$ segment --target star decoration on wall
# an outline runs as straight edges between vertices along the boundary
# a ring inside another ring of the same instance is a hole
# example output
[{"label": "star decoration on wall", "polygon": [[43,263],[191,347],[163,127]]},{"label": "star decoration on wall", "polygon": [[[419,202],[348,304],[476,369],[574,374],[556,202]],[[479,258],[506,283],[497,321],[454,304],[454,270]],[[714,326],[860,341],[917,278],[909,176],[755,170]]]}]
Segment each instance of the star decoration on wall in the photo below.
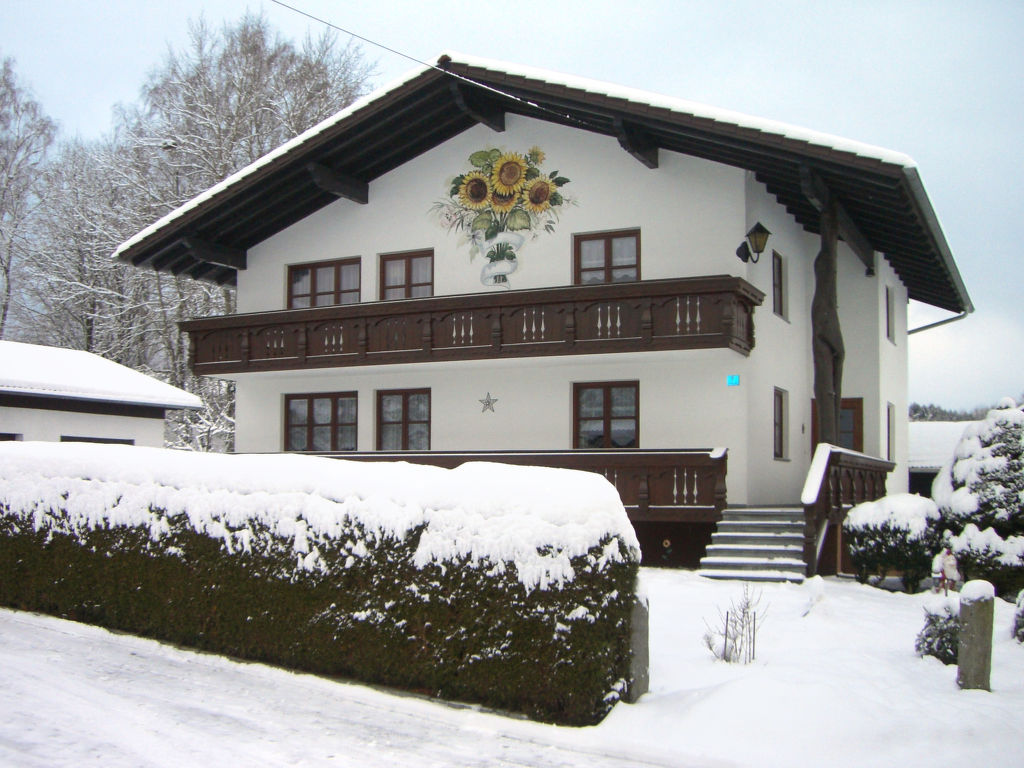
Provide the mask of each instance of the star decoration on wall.
[{"label": "star decoration on wall", "polygon": [[489,391],[485,398],[478,400],[483,406],[481,413],[488,411],[495,412],[494,404],[498,402],[498,398],[492,398]]}]

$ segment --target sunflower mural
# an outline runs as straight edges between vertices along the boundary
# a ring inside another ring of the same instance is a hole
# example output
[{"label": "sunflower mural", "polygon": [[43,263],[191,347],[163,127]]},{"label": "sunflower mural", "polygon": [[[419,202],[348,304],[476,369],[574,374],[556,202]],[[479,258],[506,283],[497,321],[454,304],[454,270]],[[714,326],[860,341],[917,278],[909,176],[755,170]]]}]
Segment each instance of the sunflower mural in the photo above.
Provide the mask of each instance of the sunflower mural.
[{"label": "sunflower mural", "polygon": [[553,232],[560,208],[570,202],[559,190],[570,181],[556,170],[546,173],[541,168],[546,153],[534,145],[525,155],[492,148],[480,150],[470,155],[468,159],[472,168],[451,180],[448,198],[438,201],[432,208],[448,231],[461,233],[470,246],[470,257],[484,256],[487,260],[480,275],[482,284],[511,288],[508,277],[518,268],[518,252],[529,237],[534,240],[541,232]]}]

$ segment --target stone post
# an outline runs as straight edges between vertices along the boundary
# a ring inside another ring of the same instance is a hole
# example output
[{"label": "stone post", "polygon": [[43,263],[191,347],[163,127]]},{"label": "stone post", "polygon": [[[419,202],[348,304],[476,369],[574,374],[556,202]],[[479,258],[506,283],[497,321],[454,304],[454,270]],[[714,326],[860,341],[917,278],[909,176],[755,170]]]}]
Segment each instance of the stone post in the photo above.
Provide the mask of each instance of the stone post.
[{"label": "stone post", "polygon": [[962,689],[975,689],[990,690],[990,680],[995,589],[991,583],[981,580],[973,580],[966,583],[960,592],[960,619],[957,684]]},{"label": "stone post", "polygon": [[625,693],[624,701],[628,703],[634,703],[645,693],[649,690],[649,608],[646,598],[635,597],[630,619],[630,661],[629,678]]}]

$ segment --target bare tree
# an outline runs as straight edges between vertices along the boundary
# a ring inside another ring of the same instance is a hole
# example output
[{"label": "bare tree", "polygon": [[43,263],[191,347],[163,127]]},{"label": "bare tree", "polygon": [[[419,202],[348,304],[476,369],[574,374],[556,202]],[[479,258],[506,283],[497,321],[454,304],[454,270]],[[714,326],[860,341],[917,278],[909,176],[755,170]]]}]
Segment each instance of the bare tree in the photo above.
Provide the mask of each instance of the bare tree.
[{"label": "bare tree", "polygon": [[13,279],[17,260],[26,250],[30,219],[37,199],[37,173],[56,134],[56,127],[52,120],[44,115],[40,106],[17,80],[12,59],[6,57],[0,66],[0,338],[3,338],[14,291]]}]

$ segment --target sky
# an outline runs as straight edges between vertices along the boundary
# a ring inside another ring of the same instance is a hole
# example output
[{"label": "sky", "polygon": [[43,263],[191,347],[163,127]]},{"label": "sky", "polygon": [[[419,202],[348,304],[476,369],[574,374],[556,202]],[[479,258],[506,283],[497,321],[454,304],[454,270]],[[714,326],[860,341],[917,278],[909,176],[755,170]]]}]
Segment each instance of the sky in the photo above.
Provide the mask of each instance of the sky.
[{"label": "sky", "polygon": [[[1019,0],[778,0],[699,2],[688,0],[519,0],[515,3],[387,0],[375,3],[346,0],[288,0],[291,5],[424,63],[447,49],[640,88],[798,125],[903,152],[914,158],[976,309],[967,319],[910,337],[909,400],[965,409],[1024,394],[1024,309],[1020,300],[1022,239],[1015,230],[1024,212],[1024,154],[1017,145],[1024,118],[1024,3]],[[247,11],[262,12],[283,35],[295,40],[322,33],[323,25],[266,0],[0,0],[0,56],[15,58],[17,73],[67,137],[98,138],[110,129],[114,106],[135,102],[147,74],[161,62],[170,48],[186,46],[189,22],[202,16],[213,26],[235,21]],[[364,56],[377,64],[374,85],[382,85],[418,65],[412,60],[364,42]],[[947,313],[911,304],[911,328],[948,317]]]}]

